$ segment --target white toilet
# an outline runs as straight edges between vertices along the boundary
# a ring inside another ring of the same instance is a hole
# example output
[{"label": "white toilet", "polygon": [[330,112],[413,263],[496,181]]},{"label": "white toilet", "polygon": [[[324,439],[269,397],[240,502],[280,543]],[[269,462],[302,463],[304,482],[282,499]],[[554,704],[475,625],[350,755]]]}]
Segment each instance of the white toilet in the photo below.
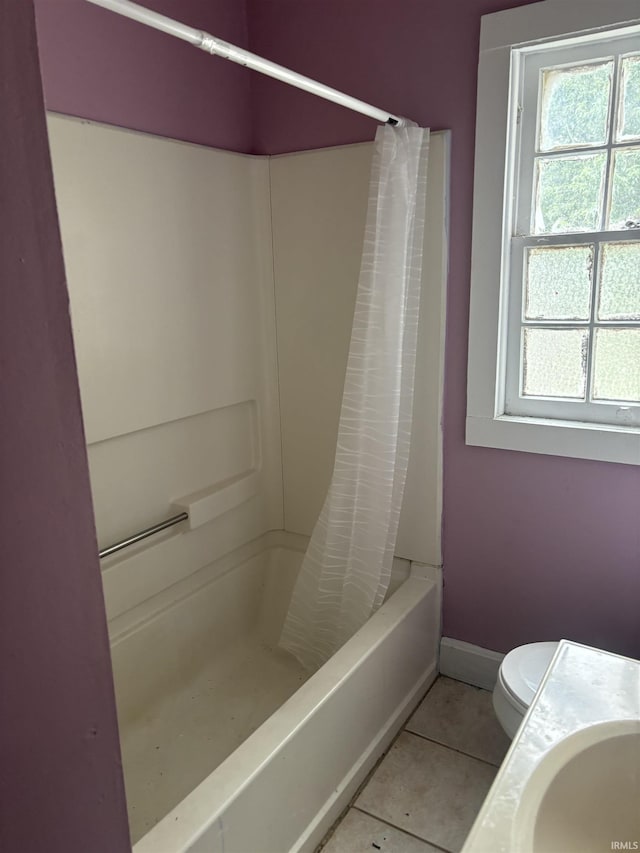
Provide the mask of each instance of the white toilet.
[{"label": "white toilet", "polygon": [[515,648],[504,657],[499,670],[498,677],[493,693],[493,705],[499,721],[509,737],[513,738],[541,682],[547,668],[558,646],[558,642],[537,642]]}]

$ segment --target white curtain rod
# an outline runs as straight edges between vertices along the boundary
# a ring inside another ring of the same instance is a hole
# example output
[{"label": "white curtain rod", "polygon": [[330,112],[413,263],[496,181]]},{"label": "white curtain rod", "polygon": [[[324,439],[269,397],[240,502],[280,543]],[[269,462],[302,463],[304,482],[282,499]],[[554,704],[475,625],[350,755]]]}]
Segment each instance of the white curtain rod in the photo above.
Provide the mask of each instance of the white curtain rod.
[{"label": "white curtain rod", "polygon": [[157,29],[181,39],[209,53],[229,60],[341,105],[347,108],[393,126],[401,126],[406,124],[406,120],[334,89],[219,39],[205,32],[190,27],[128,0],[87,0],[94,4]]}]

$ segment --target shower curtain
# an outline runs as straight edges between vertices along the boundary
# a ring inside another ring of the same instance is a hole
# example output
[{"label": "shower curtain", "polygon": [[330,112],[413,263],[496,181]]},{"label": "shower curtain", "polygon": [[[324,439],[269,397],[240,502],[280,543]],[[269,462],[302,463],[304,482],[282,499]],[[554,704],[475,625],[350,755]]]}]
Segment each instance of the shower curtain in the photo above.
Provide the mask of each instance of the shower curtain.
[{"label": "shower curtain", "polygon": [[389,583],[409,456],[421,281],[429,131],[415,126],[382,126],[377,131],[372,166],[365,234],[333,474],[325,502],[313,532],[296,583],[280,639],[280,646],[294,655],[307,669],[317,669],[361,627],[382,603]]}]

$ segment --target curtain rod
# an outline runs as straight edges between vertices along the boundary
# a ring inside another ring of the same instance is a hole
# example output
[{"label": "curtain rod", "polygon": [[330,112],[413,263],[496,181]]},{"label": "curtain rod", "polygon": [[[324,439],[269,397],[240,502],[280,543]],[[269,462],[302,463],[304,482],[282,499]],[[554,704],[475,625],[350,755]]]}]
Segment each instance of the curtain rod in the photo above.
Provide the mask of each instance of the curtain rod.
[{"label": "curtain rod", "polygon": [[403,118],[389,113],[339,91],[217,38],[205,32],[190,27],[128,0],[87,0],[94,4],[157,29],[181,39],[209,53],[229,60],[341,105],[347,108],[393,126],[403,126],[407,122]]}]

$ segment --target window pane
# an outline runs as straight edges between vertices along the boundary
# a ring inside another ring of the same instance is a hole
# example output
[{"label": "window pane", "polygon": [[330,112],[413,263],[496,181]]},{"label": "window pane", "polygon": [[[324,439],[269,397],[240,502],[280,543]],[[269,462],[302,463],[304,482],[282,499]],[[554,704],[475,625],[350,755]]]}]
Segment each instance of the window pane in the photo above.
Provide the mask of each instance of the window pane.
[{"label": "window pane", "polygon": [[522,392],[523,396],[539,396],[584,399],[585,395],[588,339],[589,331],[580,329],[563,330],[532,328],[525,328],[523,335],[523,385]]},{"label": "window pane", "polygon": [[601,252],[598,315],[598,320],[640,320],[640,243],[610,243],[603,246]]},{"label": "window pane", "polygon": [[604,145],[608,138],[610,93],[614,62],[610,61],[602,64],[559,69],[544,70],[542,77],[542,102],[539,138],[539,150],[544,151],[558,150],[567,147]]},{"label": "window pane", "polygon": [[613,230],[640,226],[640,147],[624,150],[619,150],[614,153],[614,160],[611,203],[609,221],[609,228]]},{"label": "window pane", "polygon": [[528,320],[588,320],[590,316],[591,292],[591,273],[593,265],[593,246],[588,246],[574,247],[534,248],[527,251],[527,270],[525,282],[525,304],[524,317]]},{"label": "window pane", "polygon": [[593,399],[632,402],[640,402],[640,329],[596,329],[593,392]]},{"label": "window pane", "polygon": [[640,56],[626,57],[622,62],[622,67],[618,125],[616,136],[616,141],[626,141],[640,137]]},{"label": "window pane", "polygon": [[606,158],[606,153],[589,154],[557,158],[538,158],[536,164],[537,170],[534,233],[560,233],[598,230],[600,226]]}]

